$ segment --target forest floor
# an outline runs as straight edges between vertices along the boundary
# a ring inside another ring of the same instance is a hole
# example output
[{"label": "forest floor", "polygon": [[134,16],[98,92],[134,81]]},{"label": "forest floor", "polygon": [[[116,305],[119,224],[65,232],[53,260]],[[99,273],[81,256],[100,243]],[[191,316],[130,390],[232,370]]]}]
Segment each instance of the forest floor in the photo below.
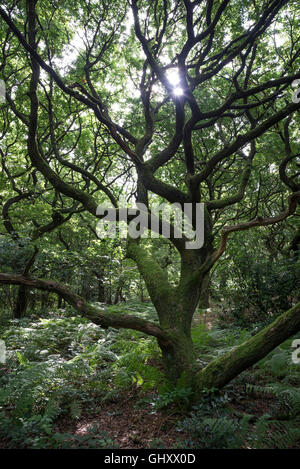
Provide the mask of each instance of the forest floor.
[{"label": "forest floor", "polygon": [[92,416],[89,412],[83,413],[78,423],[69,418],[60,421],[56,431],[78,435],[85,435],[93,426],[97,425],[113,439],[121,449],[139,449],[155,447],[159,446],[165,448],[174,448],[178,442],[182,442],[187,438],[187,434],[179,434],[176,428],[178,421],[182,416],[177,410],[163,409],[157,412],[147,408],[142,408],[138,405],[141,398],[145,394],[134,391],[130,392],[127,391],[115,402],[108,403]]},{"label": "forest floor", "polygon": [[[89,411],[82,414],[80,419],[76,423],[69,417],[61,420],[58,424],[56,430],[62,433],[67,433],[82,436],[88,434],[90,429],[96,425],[109,435],[111,439],[117,442],[119,448],[124,449],[133,449],[156,448],[174,449],[179,445],[184,448],[184,442],[188,440],[189,436],[187,430],[179,433],[176,426],[182,421],[183,415],[176,407],[166,409],[162,409],[157,412],[147,408],[142,408],[138,405],[141,398],[141,393],[133,391],[124,393],[116,402],[111,402],[107,404],[99,411],[92,416]],[[271,408],[275,399],[272,395],[267,399],[261,396],[253,396],[241,401],[232,402],[232,411],[231,416],[233,419],[236,413],[245,415],[250,413],[257,419],[267,413]],[[236,389],[237,395],[242,391],[242,386],[240,389]],[[300,447],[300,440],[297,447]]]}]

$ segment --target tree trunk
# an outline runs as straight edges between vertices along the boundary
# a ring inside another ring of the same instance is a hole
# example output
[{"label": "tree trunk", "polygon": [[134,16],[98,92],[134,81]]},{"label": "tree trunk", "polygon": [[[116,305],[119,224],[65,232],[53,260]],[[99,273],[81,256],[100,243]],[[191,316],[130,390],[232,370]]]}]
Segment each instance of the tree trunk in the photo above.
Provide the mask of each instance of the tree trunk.
[{"label": "tree trunk", "polygon": [[158,344],[162,352],[164,367],[167,378],[175,385],[176,385],[179,379],[185,387],[191,387],[193,380],[193,366],[194,362],[193,345],[190,335],[187,335],[178,330],[169,332],[172,338],[172,343],[166,346],[158,340]]},{"label": "tree trunk", "polygon": [[63,299],[59,294],[58,297],[58,304],[57,305],[58,309],[61,309],[62,307],[62,303]]},{"label": "tree trunk", "polygon": [[122,301],[122,293],[124,282],[124,280],[122,276],[119,279],[117,286],[116,292],[115,295],[114,303],[115,305]]},{"label": "tree trunk", "polygon": [[104,284],[102,278],[99,278],[98,281],[98,302],[103,303],[105,303],[105,291]]},{"label": "tree trunk", "polygon": [[139,277],[140,294],[140,301],[143,302],[144,302],[144,295],[143,280],[141,274]]},{"label": "tree trunk", "polygon": [[26,313],[27,308],[28,304],[28,290],[25,286],[21,285],[20,285],[18,289],[18,290],[15,307],[14,306],[13,315],[14,319],[19,319],[23,317]]},{"label": "tree trunk", "polygon": [[48,305],[48,297],[49,297],[48,293],[42,293],[41,296],[41,310],[43,313],[46,312],[47,307]]},{"label": "tree trunk", "polygon": [[210,273],[206,274],[203,280],[201,287],[200,297],[199,304],[199,308],[204,309],[208,309],[210,305],[209,299],[210,299]]}]

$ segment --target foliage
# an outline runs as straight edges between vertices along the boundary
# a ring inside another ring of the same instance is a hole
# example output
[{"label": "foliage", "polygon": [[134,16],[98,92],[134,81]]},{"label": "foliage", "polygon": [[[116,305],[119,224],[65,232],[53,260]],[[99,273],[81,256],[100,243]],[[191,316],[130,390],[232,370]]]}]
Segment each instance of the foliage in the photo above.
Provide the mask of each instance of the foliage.
[{"label": "foliage", "polygon": [[90,411],[101,408],[101,404],[125,389],[140,387],[146,391],[156,387],[163,379],[163,374],[156,368],[148,364],[149,360],[158,355],[156,343],[151,338],[141,338],[139,333],[121,332],[111,329],[106,331],[82,318],[71,316],[59,316],[53,313],[49,319],[24,319],[20,321],[9,321],[2,336],[6,343],[8,360],[6,364],[0,368],[0,397],[2,437],[9,437],[13,444],[19,444],[31,447],[47,446],[61,447],[87,445],[101,447],[98,435],[94,443],[91,435],[79,439],[60,436],[56,436],[55,423],[58,418],[69,416],[74,420],[79,420],[88,406]]},{"label": "foliage", "polygon": [[234,258],[234,267],[226,275],[226,284],[222,280],[222,276],[220,279],[222,286],[219,291],[219,295],[226,299],[221,309],[220,320],[223,325],[233,322],[237,325],[244,327],[256,323],[267,324],[273,321],[275,317],[292,306],[300,292],[300,279],[299,275],[300,265],[298,258],[280,256],[277,258],[259,256],[259,251],[251,255],[249,251],[241,251],[236,254]]}]

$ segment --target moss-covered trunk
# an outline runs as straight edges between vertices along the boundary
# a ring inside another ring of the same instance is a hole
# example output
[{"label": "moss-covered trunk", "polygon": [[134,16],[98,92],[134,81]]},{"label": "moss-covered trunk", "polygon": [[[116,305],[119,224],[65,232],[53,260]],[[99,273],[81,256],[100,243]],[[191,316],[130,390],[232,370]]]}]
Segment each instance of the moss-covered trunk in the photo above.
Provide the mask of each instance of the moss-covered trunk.
[{"label": "moss-covered trunk", "polygon": [[193,351],[193,346],[191,337],[179,331],[172,331],[171,334],[173,340],[172,343],[166,346],[162,343],[158,342],[162,351],[162,354],[165,372],[168,379],[176,385],[179,379],[184,380],[185,386],[190,386],[193,380],[193,362],[194,358]]},{"label": "moss-covered trunk", "polygon": [[198,390],[205,388],[221,388],[245,370],[256,363],[267,355],[284,341],[296,334],[300,329],[300,302],[292,308],[278,317],[275,321],[251,338],[223,355],[219,358],[213,361],[198,373],[196,380]]}]

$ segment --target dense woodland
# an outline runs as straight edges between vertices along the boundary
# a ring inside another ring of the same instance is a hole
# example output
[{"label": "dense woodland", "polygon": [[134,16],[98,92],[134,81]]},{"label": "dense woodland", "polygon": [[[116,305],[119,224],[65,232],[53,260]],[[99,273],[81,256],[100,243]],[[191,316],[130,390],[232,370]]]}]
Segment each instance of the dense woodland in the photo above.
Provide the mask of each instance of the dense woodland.
[{"label": "dense woodland", "polygon": [[[300,132],[300,9],[298,0],[64,0],[7,0],[0,5],[0,142],[0,344],[6,350],[0,363],[0,448],[43,449],[98,448],[249,449],[300,448],[300,353],[296,347],[300,345]],[[164,204],[183,210],[187,203],[191,208],[190,225],[197,230],[197,207],[202,203],[204,242],[199,248],[187,234],[177,237],[175,219],[168,220],[169,236],[164,236],[164,213],[159,216],[159,234],[143,229],[141,220],[151,220],[154,204]],[[107,212],[99,212],[98,206],[114,207],[120,228],[115,237],[100,236],[97,228]],[[130,227],[136,218],[137,237],[129,230],[124,238],[121,218],[125,210]]]}]

